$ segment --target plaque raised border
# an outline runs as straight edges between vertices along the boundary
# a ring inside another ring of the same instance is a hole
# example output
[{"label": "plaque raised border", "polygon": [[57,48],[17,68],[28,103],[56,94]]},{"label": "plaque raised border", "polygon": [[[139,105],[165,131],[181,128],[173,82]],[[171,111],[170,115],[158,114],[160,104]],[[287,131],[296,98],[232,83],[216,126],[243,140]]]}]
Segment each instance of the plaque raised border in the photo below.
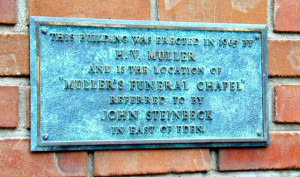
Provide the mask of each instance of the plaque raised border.
[{"label": "plaque raised border", "polygon": [[[234,24],[193,23],[189,22],[173,22],[151,21],[119,20],[93,19],[71,18],[41,17],[30,17],[30,46],[31,74],[30,78],[31,88],[31,151],[74,150],[86,150],[109,149],[133,149],[156,148],[177,148],[210,147],[228,147],[251,146],[265,146],[269,144],[268,125],[268,114],[267,83],[268,79],[267,64],[267,30],[266,25]],[[72,26],[93,27],[125,28],[150,29],[175,29],[179,30],[220,31],[258,32],[261,34],[261,41],[262,74],[262,98],[263,126],[263,130],[257,138],[209,139],[173,139],[121,140],[95,140],[89,141],[85,140],[81,141],[58,141],[46,142],[40,140],[48,138],[41,136],[41,94],[40,85],[41,81],[40,68],[40,35],[43,31],[40,29],[40,25]]]}]

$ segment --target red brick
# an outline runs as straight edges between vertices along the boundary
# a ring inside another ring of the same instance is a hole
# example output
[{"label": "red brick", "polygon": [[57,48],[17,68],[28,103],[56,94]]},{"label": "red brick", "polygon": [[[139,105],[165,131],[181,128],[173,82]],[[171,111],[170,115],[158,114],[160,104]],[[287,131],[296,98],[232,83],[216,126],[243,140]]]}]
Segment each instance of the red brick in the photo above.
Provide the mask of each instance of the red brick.
[{"label": "red brick", "polygon": [[300,76],[300,40],[269,40],[268,44],[269,66],[269,76],[280,76],[289,77]]},{"label": "red brick", "polygon": [[40,153],[36,153],[30,152],[30,143],[29,139],[8,139],[4,140],[0,140],[0,176],[87,176],[87,152],[62,152],[56,153],[52,152]]},{"label": "red brick", "polygon": [[44,16],[67,17],[72,17],[95,18],[101,18],[124,19],[138,19],[142,20],[150,19],[150,0],[58,0],[54,1],[44,0],[28,0],[29,12],[29,16]]},{"label": "red brick", "polygon": [[29,35],[25,34],[0,34],[0,76],[28,76],[29,74]]},{"label": "red brick", "polygon": [[280,32],[300,32],[300,1],[298,0],[274,0],[274,10],[275,14],[274,25],[274,30]]},{"label": "red brick", "polygon": [[276,122],[289,123],[300,123],[300,85],[278,85],[275,90],[276,92],[276,119],[275,117]]},{"label": "red brick", "polygon": [[0,86],[0,127],[7,128],[16,128],[18,125],[18,113],[19,115],[18,107],[19,101],[18,86]]},{"label": "red brick", "polygon": [[219,170],[223,171],[236,170],[255,170],[278,169],[300,169],[300,133],[276,133],[274,132],[270,134],[270,144],[268,147],[258,148],[240,148],[224,149],[220,149],[219,154]]},{"label": "red brick", "polygon": [[227,23],[242,23],[263,24],[267,24],[267,0],[254,0],[250,1],[238,0],[228,0],[224,1],[218,0],[206,0],[208,1],[200,0],[159,0],[159,20],[176,21],[187,21],[204,22]]},{"label": "red brick", "polygon": [[16,0],[0,0],[0,23],[9,24],[16,24],[17,22],[17,15],[16,4]]},{"label": "red brick", "polygon": [[105,151],[101,151],[95,152],[94,157],[94,175],[97,176],[120,175],[131,175],[152,174],[173,173],[206,171],[210,170],[210,158],[208,149],[175,149],[177,150],[169,149],[161,149],[159,150],[123,150]]},{"label": "red brick", "polygon": [[31,124],[31,115],[30,100],[31,102],[30,96],[31,98],[30,91],[30,86],[29,86],[25,89],[27,89],[27,126],[25,127],[30,128]]}]

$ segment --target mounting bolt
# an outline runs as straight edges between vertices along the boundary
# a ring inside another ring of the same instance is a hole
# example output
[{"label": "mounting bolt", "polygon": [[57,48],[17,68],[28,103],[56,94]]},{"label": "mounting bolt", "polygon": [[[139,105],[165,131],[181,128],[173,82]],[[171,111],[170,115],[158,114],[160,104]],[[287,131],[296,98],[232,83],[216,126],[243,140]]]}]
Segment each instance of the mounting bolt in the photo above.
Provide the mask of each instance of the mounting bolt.
[{"label": "mounting bolt", "polygon": [[43,137],[44,140],[47,140],[48,138],[48,134],[45,134]]},{"label": "mounting bolt", "polygon": [[258,40],[262,37],[260,35],[256,35],[255,38],[257,40]]},{"label": "mounting bolt", "polygon": [[258,136],[261,136],[262,134],[261,130],[260,132],[259,130],[257,133]]},{"label": "mounting bolt", "polygon": [[43,28],[42,31],[43,34],[46,34],[48,30],[46,29],[48,28]]}]

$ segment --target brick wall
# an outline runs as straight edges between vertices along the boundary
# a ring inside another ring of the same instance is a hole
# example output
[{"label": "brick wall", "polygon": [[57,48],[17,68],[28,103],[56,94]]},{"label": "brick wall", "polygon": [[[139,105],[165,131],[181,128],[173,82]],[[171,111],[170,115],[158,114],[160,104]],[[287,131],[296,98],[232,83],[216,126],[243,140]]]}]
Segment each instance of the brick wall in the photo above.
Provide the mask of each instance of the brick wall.
[{"label": "brick wall", "polygon": [[[155,176],[170,174],[177,176],[275,176],[300,176],[300,123],[300,0],[294,0],[157,0],[0,0],[0,176],[96,176],[119,175],[136,175],[151,174]],[[85,152],[52,152],[30,153],[30,118],[29,61],[29,48],[28,19],[30,15],[41,16],[75,17],[96,18],[127,19],[179,21],[268,24],[269,32],[269,92],[270,146],[263,148],[214,148],[142,150],[124,150]]]}]

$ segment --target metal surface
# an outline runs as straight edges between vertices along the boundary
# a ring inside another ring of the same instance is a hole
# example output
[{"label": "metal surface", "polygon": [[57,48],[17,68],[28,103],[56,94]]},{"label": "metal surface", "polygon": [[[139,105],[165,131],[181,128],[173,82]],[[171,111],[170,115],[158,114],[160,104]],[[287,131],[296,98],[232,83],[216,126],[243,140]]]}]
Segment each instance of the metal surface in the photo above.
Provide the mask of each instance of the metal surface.
[{"label": "metal surface", "polygon": [[[267,95],[267,57],[266,27],[262,25],[214,24],[113,20],[62,18],[40,17],[31,17],[30,24],[31,88],[31,147],[32,151],[65,150],[118,149],[143,148],[219,147],[242,146],[264,146],[268,144]],[[111,97],[118,98],[118,96],[164,97],[166,101],[160,104],[144,103],[109,103]],[[121,35],[127,37],[127,42],[89,42],[81,38],[82,34],[87,35],[102,34]],[[157,36],[165,37],[170,40],[170,37],[200,39],[199,43],[179,45],[173,44],[157,44]],[[154,67],[173,69],[177,67],[198,68],[197,74],[188,73],[174,74],[164,73],[154,74]],[[126,111],[138,112],[137,119],[127,116],[127,120],[118,120],[111,114],[111,120],[101,120],[104,116],[104,110],[115,114],[119,111]],[[100,88],[92,89],[92,82],[100,79],[106,81],[123,81],[122,89],[115,88],[111,85],[104,89]],[[130,88],[131,81],[147,81],[156,83],[154,90],[144,89]],[[164,115],[162,111],[181,111],[180,121],[169,113],[170,119],[155,120],[155,115],[159,117]],[[174,86],[178,81],[182,89],[158,89],[159,82],[165,83],[165,88],[171,88],[166,86],[166,80]],[[134,44],[132,35],[140,35],[153,40],[140,44]],[[90,69],[106,65],[112,68],[111,72],[97,73]],[[149,51],[165,51],[165,58],[160,60],[157,53],[156,60],[150,57]],[[218,83],[228,84],[227,89],[215,86],[212,91],[203,84]],[[133,66],[131,71],[141,66],[147,67],[147,72],[130,72],[129,66]],[[192,97],[201,97],[201,104],[192,104]],[[125,50],[127,59],[116,54],[116,50]],[[72,87],[66,87],[73,80],[83,84],[76,89],[77,83]],[[186,98],[184,103],[174,102],[174,96]],[[123,66],[127,69],[125,73],[117,73],[117,66]],[[192,118],[191,111],[199,112],[199,118]],[[147,120],[147,111],[151,111],[151,116],[151,120]],[[184,119],[183,111],[189,111],[189,115]],[[213,44],[203,40],[210,39],[215,40]],[[243,43],[243,40],[251,40],[252,44]],[[135,58],[134,53],[138,49],[140,54]],[[131,131],[130,127],[135,127],[135,132]],[[231,83],[236,87],[231,90]],[[199,128],[197,132],[192,126]],[[216,72],[221,67],[220,73]],[[183,132],[185,127],[188,132]],[[89,85],[82,86],[89,82]]]}]

